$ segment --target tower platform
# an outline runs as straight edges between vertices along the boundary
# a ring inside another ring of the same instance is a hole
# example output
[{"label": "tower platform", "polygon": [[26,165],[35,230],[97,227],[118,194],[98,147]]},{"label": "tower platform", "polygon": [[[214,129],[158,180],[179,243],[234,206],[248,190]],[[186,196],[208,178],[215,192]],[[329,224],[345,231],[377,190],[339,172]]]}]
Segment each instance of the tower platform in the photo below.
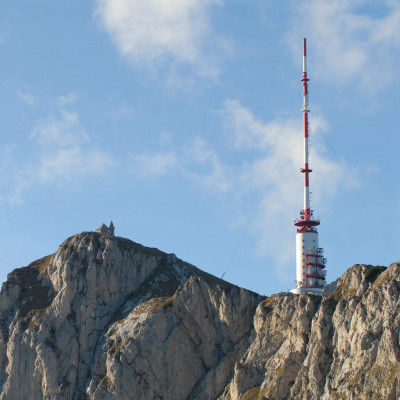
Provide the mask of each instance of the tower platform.
[{"label": "tower platform", "polygon": [[300,294],[309,293],[321,295],[323,291],[323,288],[319,288],[303,287],[298,287],[289,291],[294,294]]}]

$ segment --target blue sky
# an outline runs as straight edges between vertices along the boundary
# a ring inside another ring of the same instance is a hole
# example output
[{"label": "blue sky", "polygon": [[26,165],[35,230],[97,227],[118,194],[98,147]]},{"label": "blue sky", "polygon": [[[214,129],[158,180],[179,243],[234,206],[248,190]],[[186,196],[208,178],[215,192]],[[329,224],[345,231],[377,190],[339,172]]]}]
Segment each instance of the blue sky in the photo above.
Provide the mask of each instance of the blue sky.
[{"label": "blue sky", "polygon": [[386,265],[400,260],[399,205],[399,122],[400,1],[323,1],[283,2],[263,0],[98,0],[90,2],[71,0],[67,2],[4,0],[0,6],[0,126],[0,218],[2,251],[0,277],[3,282],[10,271],[57,250],[64,238],[83,231],[95,230],[102,222],[114,221],[117,235],[169,252],[213,274],[238,285],[267,295],[295,287],[295,230],[293,222],[302,207],[302,147],[302,85],[302,37],[307,37],[310,99],[312,207],[321,220],[318,237],[327,257],[327,281],[332,281],[355,263]]}]

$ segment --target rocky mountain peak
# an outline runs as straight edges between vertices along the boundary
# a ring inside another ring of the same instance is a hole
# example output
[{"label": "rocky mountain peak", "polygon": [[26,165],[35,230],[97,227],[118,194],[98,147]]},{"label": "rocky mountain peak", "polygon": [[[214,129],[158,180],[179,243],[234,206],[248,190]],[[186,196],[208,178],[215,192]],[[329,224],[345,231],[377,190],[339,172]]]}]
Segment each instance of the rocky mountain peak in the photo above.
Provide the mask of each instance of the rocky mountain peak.
[{"label": "rocky mountain peak", "polygon": [[[206,373],[217,368],[225,357],[233,357],[240,352],[242,344],[252,329],[252,318],[260,296],[218,279],[179,259],[175,255],[142,246],[127,239],[96,232],[85,232],[69,238],[61,244],[57,252],[34,262],[28,266],[13,271],[3,285],[0,298],[2,328],[1,343],[1,399],[25,398],[30,393],[35,393],[37,398],[101,398],[106,397],[123,398],[140,386],[141,398],[151,398],[168,390],[171,397],[188,396],[194,391],[200,391],[217,377]],[[187,357],[180,369],[188,373],[197,367],[197,374],[187,378],[185,385],[171,385],[172,375],[181,380],[175,369]],[[128,360],[131,351],[141,355],[134,358],[135,367],[129,368],[129,385],[116,384],[133,359]],[[223,370],[226,377],[219,382],[221,393],[230,372]],[[158,357],[164,353],[170,353],[167,365]],[[149,380],[158,380],[158,385],[149,385]]]},{"label": "rocky mountain peak", "polygon": [[10,273],[0,292],[0,399],[218,399],[222,400],[279,399],[397,399],[400,394],[400,312],[400,264],[396,263],[387,268],[378,266],[355,265],[326,289],[324,295],[281,293],[266,298],[228,283],[202,271],[170,254],[101,231],[80,233],[65,240],[56,252]]}]

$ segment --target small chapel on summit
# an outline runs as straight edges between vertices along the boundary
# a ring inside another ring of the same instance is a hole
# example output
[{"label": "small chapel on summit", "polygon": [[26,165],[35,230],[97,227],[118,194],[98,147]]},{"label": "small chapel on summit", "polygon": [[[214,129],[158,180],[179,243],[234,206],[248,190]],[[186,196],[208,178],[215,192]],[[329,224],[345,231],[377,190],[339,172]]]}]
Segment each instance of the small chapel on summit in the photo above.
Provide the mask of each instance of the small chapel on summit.
[{"label": "small chapel on summit", "polygon": [[108,227],[103,223],[95,232],[102,234],[106,236],[115,236],[114,233],[115,228],[113,223],[111,220],[109,227]]}]

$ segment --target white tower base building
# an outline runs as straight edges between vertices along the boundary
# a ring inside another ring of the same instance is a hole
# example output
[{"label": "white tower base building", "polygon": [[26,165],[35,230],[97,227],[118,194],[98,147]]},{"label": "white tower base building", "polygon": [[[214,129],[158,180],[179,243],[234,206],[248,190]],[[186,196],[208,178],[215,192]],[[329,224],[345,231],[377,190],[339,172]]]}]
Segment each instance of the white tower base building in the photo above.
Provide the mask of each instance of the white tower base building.
[{"label": "white tower base building", "polygon": [[326,260],[323,256],[323,249],[318,247],[318,232],[314,229],[313,231],[297,232],[296,237],[296,288],[290,292],[299,294],[307,292],[312,293],[321,294],[325,283],[326,271],[322,269],[325,268]]}]

